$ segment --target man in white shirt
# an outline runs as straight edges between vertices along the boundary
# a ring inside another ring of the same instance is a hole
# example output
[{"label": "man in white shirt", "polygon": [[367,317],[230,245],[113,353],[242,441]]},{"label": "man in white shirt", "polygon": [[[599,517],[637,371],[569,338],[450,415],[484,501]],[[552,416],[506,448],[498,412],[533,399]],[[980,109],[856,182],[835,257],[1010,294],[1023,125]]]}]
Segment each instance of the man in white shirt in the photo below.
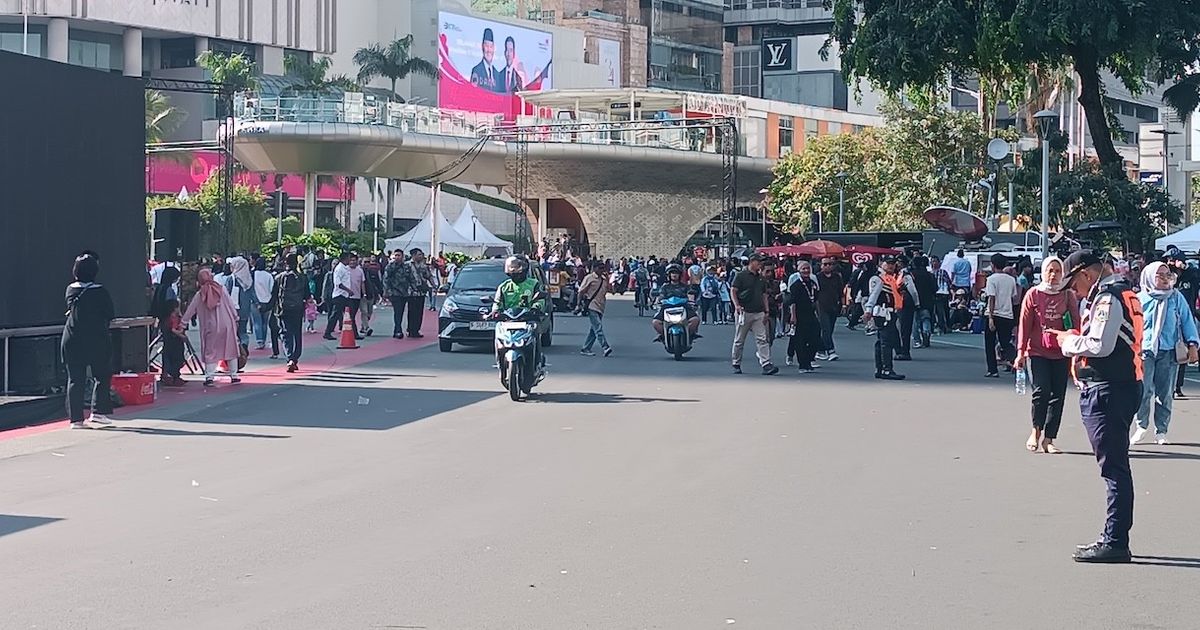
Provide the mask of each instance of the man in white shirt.
[{"label": "man in white shirt", "polygon": [[332,278],[333,285],[332,296],[333,302],[324,336],[324,340],[335,340],[332,334],[335,327],[340,327],[346,310],[350,309],[350,318],[352,329],[357,339],[365,339],[360,334],[357,327],[357,315],[363,291],[364,275],[359,265],[358,256],[352,253],[343,253],[338,264],[333,271]]},{"label": "man in white shirt", "polygon": [[[266,269],[266,260],[260,257],[255,262],[255,270],[253,274],[254,298],[254,308],[251,313],[251,318],[255,336],[257,349],[263,349],[266,343],[268,326],[273,315],[270,306],[274,284],[274,277]],[[275,336],[276,341],[275,345],[276,349],[275,356],[278,348],[277,336]],[[278,329],[277,322],[273,328]]]},{"label": "man in white shirt", "polygon": [[1008,265],[1004,254],[993,254],[992,259],[992,274],[988,277],[985,287],[987,324],[985,328],[985,350],[988,373],[984,376],[994,378],[999,377],[997,354],[999,352],[999,360],[1009,364],[1015,356],[1013,333],[1015,323],[1014,308],[1019,298],[1019,289],[1015,278],[1002,270]]}]

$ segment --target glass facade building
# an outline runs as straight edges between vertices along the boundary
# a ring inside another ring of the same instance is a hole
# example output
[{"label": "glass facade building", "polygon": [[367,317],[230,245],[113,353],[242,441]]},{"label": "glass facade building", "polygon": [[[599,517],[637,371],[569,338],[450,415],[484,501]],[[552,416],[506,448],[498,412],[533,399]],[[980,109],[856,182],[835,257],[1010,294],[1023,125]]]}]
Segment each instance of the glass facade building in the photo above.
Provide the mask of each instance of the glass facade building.
[{"label": "glass facade building", "polygon": [[648,26],[649,52],[648,86],[660,88],[721,93],[724,56],[724,5],[722,0],[640,0],[642,23]]}]

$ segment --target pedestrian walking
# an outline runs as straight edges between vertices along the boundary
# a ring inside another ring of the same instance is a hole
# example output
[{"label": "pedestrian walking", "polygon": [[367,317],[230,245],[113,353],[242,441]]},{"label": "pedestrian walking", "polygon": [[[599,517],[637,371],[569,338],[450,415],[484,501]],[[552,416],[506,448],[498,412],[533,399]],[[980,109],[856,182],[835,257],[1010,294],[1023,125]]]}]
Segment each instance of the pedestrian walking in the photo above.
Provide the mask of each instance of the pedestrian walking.
[{"label": "pedestrian walking", "polygon": [[714,324],[720,323],[719,307],[720,301],[720,282],[717,276],[715,267],[710,266],[706,269],[705,274],[699,283],[700,305],[703,324],[708,324],[710,320]]},{"label": "pedestrian walking", "polygon": [[1065,355],[1073,359],[1074,375],[1081,388],[1080,401],[1081,416],[1107,490],[1107,513],[1102,533],[1096,542],[1077,547],[1074,558],[1078,562],[1101,563],[1127,563],[1131,561],[1129,534],[1134,517],[1134,487],[1129,458],[1129,426],[1140,403],[1143,372],[1141,355],[1144,327],[1140,301],[1124,278],[1116,273],[1110,259],[1087,249],[1071,253],[1064,264],[1071,287],[1080,295],[1087,295],[1086,306],[1082,311],[1080,332],[1053,330]]},{"label": "pedestrian walking", "polygon": [[1031,403],[1032,429],[1026,444],[1028,451],[1058,454],[1062,452],[1054,443],[1059,433],[1069,377],[1070,361],[1063,354],[1057,337],[1048,331],[1055,330],[1072,330],[1080,320],[1079,302],[1074,291],[1063,286],[1063,262],[1055,256],[1049,256],[1042,261],[1041,282],[1033,286],[1024,296],[1020,310],[1014,367],[1019,370],[1026,367],[1032,384]]},{"label": "pedestrian walking", "polygon": [[741,365],[746,337],[750,334],[754,335],[756,354],[764,375],[773,375],[778,373],[778,368],[772,364],[769,340],[768,314],[766,299],[766,280],[762,277],[763,259],[761,255],[756,254],[736,276],[731,286],[731,298],[734,309],[736,325],[732,348],[732,367],[735,374],[742,374]]},{"label": "pedestrian walking", "polygon": [[1006,256],[998,253],[992,256],[992,272],[987,279],[984,292],[986,299],[986,325],[984,331],[984,345],[987,370],[985,377],[998,378],[999,362],[1009,363],[1016,357],[1012,337],[1015,324],[1014,307],[1019,301],[1019,290],[1015,277],[1003,271],[1007,264]]},{"label": "pedestrian walking", "polygon": [[1174,287],[1175,276],[1170,267],[1161,262],[1151,262],[1142,270],[1140,281],[1141,290],[1138,296],[1145,320],[1151,323],[1145,327],[1142,343],[1143,383],[1141,403],[1137,413],[1137,427],[1130,439],[1130,445],[1140,443],[1148,433],[1152,412],[1157,445],[1168,444],[1167,435],[1172,413],[1173,387],[1179,365],[1196,362],[1200,339],[1190,306],[1182,293]]},{"label": "pedestrian walking", "polygon": [[216,365],[222,361],[228,362],[228,374],[233,385],[241,382],[238,376],[240,350],[238,336],[238,313],[231,297],[227,291],[216,283],[211,270],[205,268],[198,271],[198,289],[182,318],[186,323],[194,318],[199,322],[201,347],[200,352],[206,387],[214,384]]},{"label": "pedestrian walking", "polygon": [[404,284],[407,288],[407,335],[412,338],[422,338],[421,330],[423,323],[424,314],[423,309],[425,301],[434,287],[434,281],[431,270],[426,263],[423,251],[418,248],[412,248],[409,253],[409,258],[404,267]]},{"label": "pedestrian walking", "polygon": [[303,329],[306,306],[311,301],[311,296],[306,278],[298,272],[299,259],[294,255],[290,255],[285,258],[285,270],[274,277],[272,302],[275,315],[280,323],[284,349],[287,359],[287,372],[298,372],[298,362],[302,355],[303,343]]},{"label": "pedestrian walking", "polygon": [[407,272],[405,268],[405,256],[402,250],[397,249],[393,252],[391,260],[385,268],[383,276],[384,284],[384,294],[392,306],[393,316],[393,339],[404,339],[403,321],[408,307],[408,295]]},{"label": "pedestrian walking", "polygon": [[933,309],[935,328],[939,334],[944,335],[951,331],[950,321],[949,303],[951,298],[952,286],[949,273],[941,267],[941,261],[937,256],[930,258],[931,273],[935,281],[936,289],[934,296]]},{"label": "pedestrian walking", "polygon": [[373,256],[368,256],[361,265],[364,274],[363,295],[360,305],[359,313],[360,323],[359,328],[365,336],[372,336],[374,331],[371,325],[375,308],[384,292],[381,269],[378,263]]},{"label": "pedestrian walking", "polygon": [[922,256],[918,256],[913,259],[911,278],[915,289],[916,301],[914,308],[914,318],[911,337],[912,345],[918,348],[929,348],[933,329],[933,311],[935,307],[937,291],[937,282],[929,267],[929,260]]},{"label": "pedestrian walking", "polygon": [[719,290],[720,308],[719,315],[721,324],[730,324],[733,320],[733,307],[731,293],[731,285],[728,272],[722,270],[719,274]]},{"label": "pedestrian walking", "polygon": [[[271,306],[271,298],[274,288],[274,276],[266,270],[266,258],[258,258],[254,264],[255,269],[252,274],[252,285],[253,289],[250,293],[252,300],[251,318],[256,344],[256,348],[260,350],[265,348],[273,310]],[[277,350],[272,354],[277,355]]]},{"label": "pedestrian walking", "polygon": [[894,353],[899,347],[898,319],[905,300],[903,282],[897,272],[895,257],[885,256],[881,259],[879,273],[870,279],[869,296],[865,305],[865,311],[870,314],[876,331],[875,352],[875,378],[883,380],[905,380],[905,376],[894,371]]},{"label": "pedestrian walking", "polygon": [[602,322],[608,294],[611,290],[609,283],[607,270],[602,263],[598,262],[593,265],[593,270],[584,280],[579,289],[581,300],[580,307],[589,319],[590,329],[580,353],[586,356],[596,356],[592,349],[596,341],[599,341],[604,357],[610,356],[613,350],[606,337]]},{"label": "pedestrian walking", "polygon": [[[1200,265],[1194,260],[1188,261],[1180,250],[1174,246],[1169,246],[1164,256],[1164,260],[1176,275],[1175,287],[1184,297],[1195,319],[1197,315],[1197,306],[1200,299]],[[1174,398],[1184,398],[1183,386],[1187,364],[1179,364],[1175,385]]]},{"label": "pedestrian walking", "polygon": [[[228,257],[227,262],[230,271],[224,279],[223,286],[231,297],[237,313],[237,329],[238,341],[244,352],[248,353],[251,322],[254,313],[257,309],[255,305],[253,276],[248,261],[240,256]],[[243,364],[239,364],[239,370]]]},{"label": "pedestrian walking", "polygon": [[795,355],[798,372],[802,374],[815,372],[814,360],[822,349],[823,323],[819,321],[818,305],[820,297],[818,281],[813,278],[811,263],[801,260],[794,278],[789,285],[788,293],[790,298],[787,319],[793,329],[788,348],[789,356]]},{"label": "pedestrian walking", "polygon": [[155,288],[151,304],[150,314],[155,317],[162,348],[161,358],[162,374],[160,381],[161,385],[174,387],[185,385],[181,373],[185,360],[185,350],[184,339],[175,332],[177,324],[181,324],[181,316],[176,292],[174,286],[181,276],[180,268],[171,266],[163,269],[159,284]]},{"label": "pedestrian walking", "polygon": [[111,296],[103,285],[96,282],[99,271],[99,256],[86,250],[75,259],[72,270],[74,282],[67,287],[65,295],[67,310],[60,350],[67,372],[67,410],[72,428],[88,428],[84,415],[84,400],[89,372],[95,383],[92,393],[92,411],[89,421],[97,425],[111,425],[107,416],[112,413],[111,385],[112,353],[109,328],[115,312]]},{"label": "pedestrian walking", "polygon": [[356,339],[360,340],[365,339],[358,328],[357,317],[363,292],[364,278],[357,255],[348,252],[341,255],[338,265],[334,268],[329,284],[332,288],[330,298],[332,302],[325,332],[323,338],[330,341],[335,340],[332,334],[334,329],[341,327],[345,311],[349,311],[352,329]]},{"label": "pedestrian walking", "polygon": [[836,260],[830,256],[821,260],[820,272],[815,276],[816,288],[816,312],[819,325],[821,346],[816,356],[820,360],[835,361],[839,358],[834,344],[833,333],[838,318],[847,307],[849,302],[847,285],[836,265]]}]

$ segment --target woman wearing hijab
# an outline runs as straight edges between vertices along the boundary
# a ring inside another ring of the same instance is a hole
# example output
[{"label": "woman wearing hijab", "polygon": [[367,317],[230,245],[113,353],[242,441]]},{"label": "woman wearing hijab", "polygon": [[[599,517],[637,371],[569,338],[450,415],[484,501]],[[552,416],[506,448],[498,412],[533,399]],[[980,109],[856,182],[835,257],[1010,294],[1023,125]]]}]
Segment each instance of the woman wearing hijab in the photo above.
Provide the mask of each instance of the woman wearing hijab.
[{"label": "woman wearing hijab", "polygon": [[1172,395],[1179,358],[1176,349],[1177,343],[1186,343],[1186,362],[1196,362],[1200,336],[1187,301],[1182,293],[1174,288],[1175,276],[1169,267],[1160,261],[1147,264],[1141,273],[1141,291],[1138,296],[1142,306],[1144,321],[1142,346],[1143,384],[1143,399],[1137,414],[1138,427],[1130,438],[1130,444],[1138,444],[1148,432],[1152,407],[1156,442],[1161,445],[1167,444],[1167,434],[1172,408]]},{"label": "woman wearing hijab", "polygon": [[83,415],[84,389],[88,381],[88,369],[95,382],[92,399],[91,423],[102,425],[112,424],[106,416],[112,413],[112,402],[110,394],[112,363],[109,325],[114,317],[114,306],[110,295],[104,287],[96,282],[99,270],[98,256],[92,252],[84,252],[75,259],[73,267],[74,282],[66,288],[67,314],[61,345],[62,356],[67,370],[67,406],[72,429],[87,428]]},{"label": "woman wearing hijab", "polygon": [[242,347],[248,351],[250,323],[254,309],[254,281],[248,261],[239,255],[226,259],[230,270],[229,276],[225,277],[224,286],[231,298],[237,314],[237,338]]},{"label": "woman wearing hijab", "polygon": [[201,347],[200,353],[203,364],[205,377],[205,386],[212,386],[214,381],[214,367],[220,361],[228,361],[231,383],[238,384],[237,367],[239,354],[238,341],[238,315],[230,295],[214,281],[212,271],[208,269],[201,269],[198,274],[198,290],[183,316],[183,321],[190,321],[195,316],[199,322]]},{"label": "woman wearing hijab", "polygon": [[1070,360],[1063,355],[1056,336],[1047,330],[1073,330],[1079,325],[1079,302],[1073,291],[1063,288],[1063,263],[1057,256],[1049,256],[1042,261],[1041,282],[1027,291],[1022,301],[1019,317],[1015,368],[1026,366],[1032,382],[1031,406],[1033,427],[1026,444],[1028,451],[1058,454],[1062,452],[1054,443],[1060,427],[1067,385],[1070,379]]},{"label": "woman wearing hijab", "polygon": [[184,345],[183,338],[177,334],[174,319],[178,305],[177,297],[174,286],[181,276],[180,268],[171,266],[163,269],[160,283],[156,285],[151,305],[151,315],[156,318],[162,347],[162,376],[160,380],[164,386],[181,386],[185,384],[180,375],[184,362]]}]

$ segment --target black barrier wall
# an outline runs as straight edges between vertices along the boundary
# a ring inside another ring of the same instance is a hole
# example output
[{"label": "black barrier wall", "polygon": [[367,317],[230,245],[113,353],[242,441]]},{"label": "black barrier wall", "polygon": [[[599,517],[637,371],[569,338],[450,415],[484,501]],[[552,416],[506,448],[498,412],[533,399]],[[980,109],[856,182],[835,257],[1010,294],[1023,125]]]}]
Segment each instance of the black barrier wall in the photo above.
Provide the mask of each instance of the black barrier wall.
[{"label": "black barrier wall", "polygon": [[65,321],[64,287],[71,282],[72,259],[83,249],[95,250],[101,257],[101,281],[113,296],[118,317],[146,314],[146,230],[144,204],[144,94],[141,80],[0,51],[0,267],[0,328],[60,324]]}]

